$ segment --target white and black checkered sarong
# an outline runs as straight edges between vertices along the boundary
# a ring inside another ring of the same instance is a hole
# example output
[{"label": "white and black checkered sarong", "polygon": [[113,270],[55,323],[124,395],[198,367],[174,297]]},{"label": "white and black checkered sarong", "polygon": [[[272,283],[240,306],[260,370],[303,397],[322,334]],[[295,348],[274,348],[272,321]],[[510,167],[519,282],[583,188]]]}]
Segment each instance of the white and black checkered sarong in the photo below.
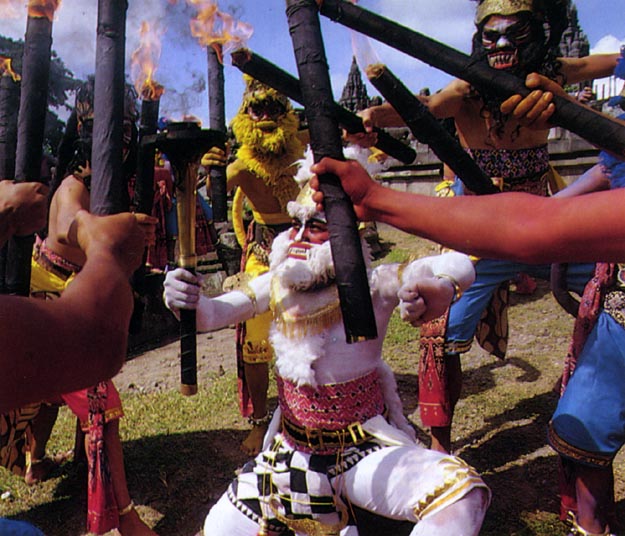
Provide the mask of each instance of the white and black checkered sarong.
[{"label": "white and black checkered sarong", "polygon": [[335,524],[339,522],[340,514],[336,504],[341,500],[333,485],[332,480],[355,465],[366,456],[385,447],[375,440],[344,449],[342,454],[320,455],[301,452],[291,448],[279,433],[273,441],[271,448],[260,453],[257,457],[246,464],[227,490],[227,495],[232,504],[249,518],[260,525],[263,519],[269,530],[278,533],[283,533],[289,530],[287,526],[276,518],[273,507],[283,516],[293,519],[312,518],[325,524]]}]

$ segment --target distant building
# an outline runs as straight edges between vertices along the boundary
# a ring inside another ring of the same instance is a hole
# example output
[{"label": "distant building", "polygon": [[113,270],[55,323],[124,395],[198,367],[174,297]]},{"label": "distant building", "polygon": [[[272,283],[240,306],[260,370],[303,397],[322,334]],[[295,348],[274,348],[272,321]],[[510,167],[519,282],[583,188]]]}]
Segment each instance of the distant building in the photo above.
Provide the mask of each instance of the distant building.
[{"label": "distant building", "polygon": [[343,89],[339,104],[346,108],[352,112],[356,112],[365,109],[371,105],[371,100],[368,95],[366,87],[362,79],[361,73],[356,61],[355,57],[353,57],[347,81]]}]

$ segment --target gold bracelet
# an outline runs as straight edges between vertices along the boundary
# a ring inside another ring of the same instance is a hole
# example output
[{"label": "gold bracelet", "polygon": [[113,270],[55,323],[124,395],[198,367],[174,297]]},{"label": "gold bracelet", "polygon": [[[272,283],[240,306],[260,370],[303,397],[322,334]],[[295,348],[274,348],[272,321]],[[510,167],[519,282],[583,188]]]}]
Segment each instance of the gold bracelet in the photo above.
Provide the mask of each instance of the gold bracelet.
[{"label": "gold bracelet", "polygon": [[253,311],[253,316],[257,316],[257,300],[256,295],[254,291],[247,282],[235,289],[245,294],[252,303]]},{"label": "gold bracelet", "polygon": [[121,509],[119,509],[118,514],[119,517],[122,517],[130,513],[135,507],[134,501],[131,500],[129,504],[125,507]]},{"label": "gold bracelet", "polygon": [[454,295],[452,299],[451,304],[457,302],[462,296],[463,292],[457,280],[452,276],[448,274],[437,274],[434,276],[438,279],[446,279],[451,283],[454,288]]}]

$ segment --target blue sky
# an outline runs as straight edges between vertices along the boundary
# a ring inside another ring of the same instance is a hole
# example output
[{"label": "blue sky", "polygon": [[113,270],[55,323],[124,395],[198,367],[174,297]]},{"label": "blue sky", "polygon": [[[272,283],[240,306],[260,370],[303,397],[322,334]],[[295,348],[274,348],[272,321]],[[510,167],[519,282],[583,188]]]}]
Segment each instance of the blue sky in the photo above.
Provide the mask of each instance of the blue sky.
[{"label": "blue sky", "polygon": [[[175,5],[167,0],[130,0],[127,21],[127,58],[137,45],[140,25],[143,20],[159,20],[165,28],[160,66],[155,78],[166,87],[161,102],[161,113],[177,120],[184,113],[192,113],[207,123],[207,95],[202,83],[206,78],[206,51],[191,37],[188,29],[189,11],[181,0]],[[473,30],[474,1],[464,0],[360,0],[359,5],[427,35],[459,50],[467,53]],[[253,51],[293,74],[297,73],[285,12],[285,0],[218,0],[220,10],[236,14],[236,18],[252,25],[255,31],[247,44]],[[76,76],[83,77],[94,71],[97,0],[63,0],[53,25],[53,47]],[[593,52],[616,52],[625,40],[625,7],[622,0],[576,0],[580,23],[590,42]],[[404,83],[415,92],[426,86],[435,91],[451,80],[448,75],[374,41],[373,46],[379,56]],[[322,28],[335,98],[339,98],[351,64],[352,52],[349,30],[322,17]],[[240,71],[231,65],[229,57],[225,60],[226,114],[228,121],[237,112],[244,86]],[[24,15],[13,18],[1,17],[0,34],[15,38],[23,37],[25,30],[25,9]],[[24,6],[24,0],[0,0],[0,8],[9,4]],[[368,85],[370,97],[378,93]]]}]

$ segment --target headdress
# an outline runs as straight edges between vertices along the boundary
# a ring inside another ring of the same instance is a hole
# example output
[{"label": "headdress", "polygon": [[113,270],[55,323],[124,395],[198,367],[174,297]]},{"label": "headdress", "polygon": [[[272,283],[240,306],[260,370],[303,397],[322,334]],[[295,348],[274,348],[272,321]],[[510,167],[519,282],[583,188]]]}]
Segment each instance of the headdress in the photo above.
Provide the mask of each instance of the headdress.
[{"label": "headdress", "polygon": [[246,85],[240,110],[243,113],[247,113],[247,110],[250,105],[266,100],[273,100],[278,102],[284,106],[286,111],[291,111],[292,107],[288,98],[273,88],[261,82],[244,73],[243,78]]},{"label": "headdress", "polygon": [[[86,81],[80,84],[76,90],[75,105],[78,123],[81,123],[86,120],[93,119],[94,109],[95,79],[93,75],[89,75]],[[137,102],[138,97],[135,88],[130,84],[125,84],[124,91],[124,119],[129,120],[134,123],[138,119]]]},{"label": "headdress", "polygon": [[516,14],[522,12],[533,12],[534,10],[533,0],[478,0],[478,5],[476,13],[475,24],[479,26],[485,19],[492,15],[500,15],[507,16]]},{"label": "headdress", "polygon": [[311,219],[315,219],[323,222],[327,222],[325,212],[317,210],[316,204],[312,197],[314,191],[307,182],[301,189],[295,201],[290,201],[287,205],[287,210],[290,216],[297,219],[304,224]]}]

